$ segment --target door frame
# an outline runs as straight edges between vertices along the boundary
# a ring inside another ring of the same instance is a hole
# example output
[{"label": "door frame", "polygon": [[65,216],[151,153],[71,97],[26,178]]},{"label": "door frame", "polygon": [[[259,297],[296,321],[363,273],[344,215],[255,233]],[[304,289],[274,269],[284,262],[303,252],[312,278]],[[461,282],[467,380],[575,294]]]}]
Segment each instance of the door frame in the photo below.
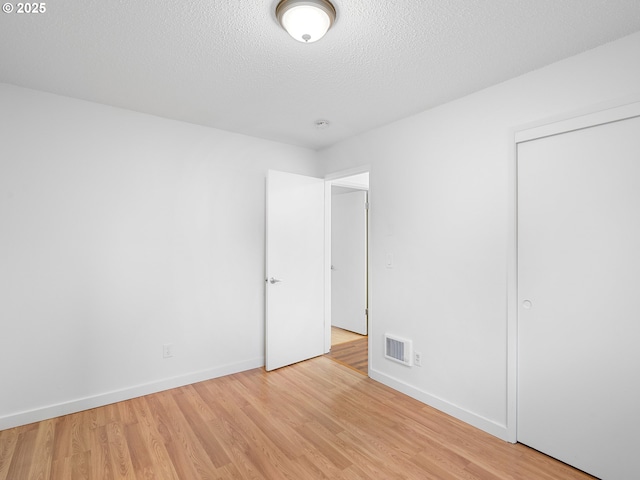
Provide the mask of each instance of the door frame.
[{"label": "door frame", "polygon": [[[331,189],[333,184],[339,184],[341,179],[365,173],[371,174],[370,164],[361,166],[328,174],[324,176],[325,182],[325,271],[328,272],[325,276],[325,353],[329,352],[331,348],[331,327],[332,323],[331,312],[331,204]],[[371,303],[371,299],[370,264],[369,246],[370,232],[370,222],[368,219],[367,224],[367,293],[368,323],[367,327],[368,349],[368,358],[371,358],[371,330],[372,326]],[[368,203],[370,200],[370,195],[371,187],[369,183],[368,196]]]},{"label": "door frame", "polygon": [[517,278],[518,270],[517,254],[518,256],[517,207],[518,196],[517,148],[518,144],[546,137],[640,116],[640,95],[634,95],[603,103],[596,104],[579,110],[548,118],[511,129],[509,133],[510,145],[508,167],[508,174],[507,273],[507,407],[506,441],[517,443],[517,389],[518,371],[517,367],[518,321],[518,310],[517,306],[518,292]]}]

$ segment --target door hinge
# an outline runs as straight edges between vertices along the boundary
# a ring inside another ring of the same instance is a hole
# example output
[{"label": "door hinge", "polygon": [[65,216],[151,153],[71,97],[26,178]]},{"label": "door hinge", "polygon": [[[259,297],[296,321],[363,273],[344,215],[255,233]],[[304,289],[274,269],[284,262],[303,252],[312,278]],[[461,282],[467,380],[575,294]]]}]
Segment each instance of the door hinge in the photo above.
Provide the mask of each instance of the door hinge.
[{"label": "door hinge", "polygon": [[368,316],[368,308],[365,308],[365,316]]},{"label": "door hinge", "polygon": [[365,202],[365,210],[369,210],[370,206],[369,202]]}]

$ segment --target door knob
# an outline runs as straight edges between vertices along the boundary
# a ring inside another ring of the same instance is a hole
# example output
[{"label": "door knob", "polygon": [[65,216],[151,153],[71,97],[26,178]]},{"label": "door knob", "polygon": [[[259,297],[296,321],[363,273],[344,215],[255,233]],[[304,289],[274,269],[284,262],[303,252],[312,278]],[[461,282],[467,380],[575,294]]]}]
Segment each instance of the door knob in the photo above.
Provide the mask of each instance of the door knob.
[{"label": "door knob", "polygon": [[275,284],[281,282],[282,282],[282,280],[272,277],[269,280],[269,281],[271,284]]}]

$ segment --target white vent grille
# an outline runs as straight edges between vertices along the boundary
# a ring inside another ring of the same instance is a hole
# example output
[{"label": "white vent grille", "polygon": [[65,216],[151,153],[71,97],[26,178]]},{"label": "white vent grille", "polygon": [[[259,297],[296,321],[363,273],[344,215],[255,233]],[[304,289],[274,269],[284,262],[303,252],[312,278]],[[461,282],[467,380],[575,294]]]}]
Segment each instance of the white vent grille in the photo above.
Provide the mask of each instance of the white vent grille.
[{"label": "white vent grille", "polygon": [[407,366],[411,366],[412,348],[412,341],[404,339],[387,334],[385,334],[385,356],[386,358],[403,364]]}]

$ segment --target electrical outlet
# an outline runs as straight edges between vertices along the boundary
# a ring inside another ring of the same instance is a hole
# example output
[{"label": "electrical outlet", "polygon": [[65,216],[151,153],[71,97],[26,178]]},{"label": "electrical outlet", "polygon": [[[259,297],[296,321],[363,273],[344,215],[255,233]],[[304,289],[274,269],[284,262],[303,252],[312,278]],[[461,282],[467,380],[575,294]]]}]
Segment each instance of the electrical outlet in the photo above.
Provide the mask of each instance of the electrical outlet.
[{"label": "electrical outlet", "polygon": [[163,358],[169,358],[174,356],[173,353],[173,344],[165,344],[162,346]]},{"label": "electrical outlet", "polygon": [[421,366],[421,353],[417,352],[414,352],[414,364],[417,366]]}]

